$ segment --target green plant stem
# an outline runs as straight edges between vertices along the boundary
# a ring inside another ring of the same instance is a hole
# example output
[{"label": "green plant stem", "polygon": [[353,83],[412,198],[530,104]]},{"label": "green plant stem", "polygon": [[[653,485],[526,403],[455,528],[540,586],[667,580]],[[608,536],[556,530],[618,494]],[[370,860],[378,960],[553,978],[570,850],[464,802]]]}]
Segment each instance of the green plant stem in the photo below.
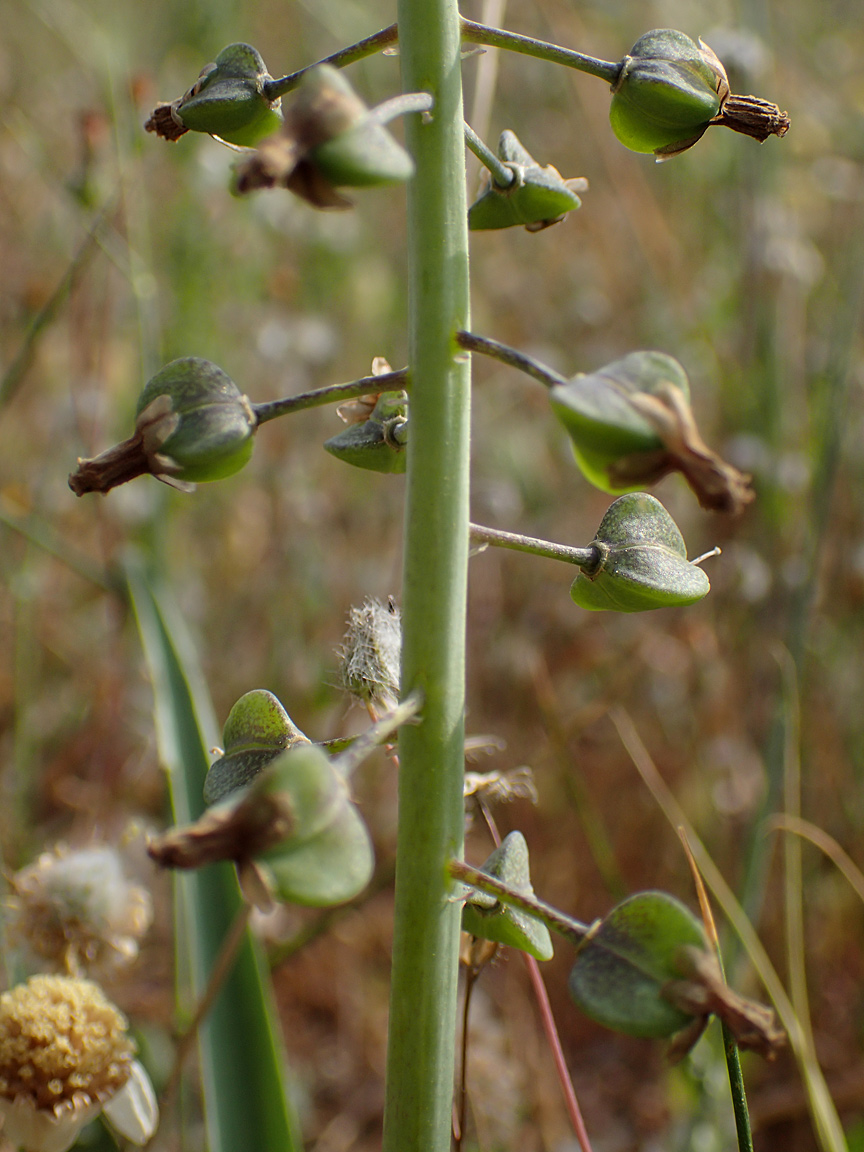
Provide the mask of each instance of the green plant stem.
[{"label": "green plant stem", "polygon": [[259,425],[279,417],[291,414],[298,411],[354,398],[365,395],[397,390],[406,387],[409,369],[405,368],[378,375],[373,375],[350,382],[326,387],[278,400],[252,405]]},{"label": "green plant stem", "polygon": [[470,413],[470,359],[459,354],[454,333],[469,323],[467,208],[465,190],[460,26],[456,0],[399,0],[398,13],[403,90],[431,92],[435,103],[434,117],[405,119],[406,144],[416,163],[416,173],[408,188],[409,338],[411,373],[411,442],[407,472],[403,574],[402,689],[424,691],[423,723],[405,726],[399,733],[399,823],[383,1152],[446,1152],[450,1149],[457,1018],[458,954],[461,920],[446,868],[448,859],[461,855],[463,836],[464,723]]},{"label": "green plant stem", "polygon": [[[720,1021],[738,1143],[739,1152],[753,1152],[751,1127],[741,1066],[738,1042],[734,1033],[722,1017]],[[700,906],[706,935],[716,958],[721,978],[725,980],[723,957],[718,934],[706,887],[699,866],[696,861],[686,830],[683,826],[678,826],[677,830],[690,866]]]},{"label": "green plant stem", "polygon": [[573,547],[470,523],[469,530],[472,542],[520,551],[577,565],[581,568],[595,569],[601,558],[596,548],[592,546],[583,548]]},{"label": "green plant stem", "polygon": [[621,69],[621,64],[601,60],[563,47],[463,19],[462,24],[462,38],[470,42],[509,50],[572,68],[614,83]]},{"label": "green plant stem", "polygon": [[528,356],[510,347],[492,339],[480,336],[467,331],[458,331],[457,340],[460,347],[467,351],[480,353],[495,359],[528,375],[549,388],[569,383],[568,378]]},{"label": "green plant stem", "polygon": [[513,888],[492,876],[459,860],[453,859],[448,863],[448,872],[453,879],[497,898],[500,902],[519,909],[544,923],[546,927],[564,937],[577,946],[581,946],[590,931],[590,926],[576,920],[548,904]]},{"label": "green plant stem", "polygon": [[721,1021],[723,1043],[730,1086],[730,1091],[736,1128],[739,1152],[753,1152],[752,1134],[741,1065],[738,1045],[734,1034],[725,1021]]},{"label": "green plant stem", "polygon": [[264,83],[263,91],[268,100],[273,100],[295,89],[309,70],[321,64],[329,64],[334,67],[341,68],[381,51],[386,47],[396,44],[398,40],[398,29],[395,23],[315,63],[279,79],[272,79]]},{"label": "green plant stem", "polygon": [[502,161],[483,141],[466,122],[464,126],[465,143],[470,150],[488,170],[492,175],[495,186],[501,188],[507,188],[513,183],[515,176],[513,169]]}]

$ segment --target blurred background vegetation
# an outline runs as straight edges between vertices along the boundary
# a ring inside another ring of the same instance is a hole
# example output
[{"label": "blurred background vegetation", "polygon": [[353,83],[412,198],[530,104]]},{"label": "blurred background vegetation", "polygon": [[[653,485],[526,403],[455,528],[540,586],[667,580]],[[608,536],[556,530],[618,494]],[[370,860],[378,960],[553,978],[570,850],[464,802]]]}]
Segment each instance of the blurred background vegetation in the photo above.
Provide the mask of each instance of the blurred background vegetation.
[{"label": "blurred background vegetation", "polygon": [[[541,801],[501,807],[498,820],[527,834],[536,891],[586,921],[627,891],[660,886],[694,903],[680,844],[638,777],[607,712],[623,706],[784,971],[779,834],[765,831],[765,816],[782,810],[783,757],[798,747],[788,705],[798,693],[804,813],[864,865],[864,478],[861,311],[864,270],[864,30],[858,1],[536,0],[507,6],[508,28],[617,60],[646,29],[668,25],[708,41],[728,67],[733,90],[775,99],[793,120],[789,137],[762,145],[719,129],[666,165],[624,151],[608,130],[608,93],[603,82],[519,56],[501,56],[492,113],[472,120],[490,142],[510,127],[539,161],[591,182],[580,212],[540,235],[517,230],[472,235],[474,328],[569,372],[591,370],[636,348],[661,348],[684,363],[705,439],[754,476],[758,500],[736,521],[701,512],[677,476],[657,487],[695,555],[719,544],[724,554],[709,564],[713,593],[698,606],[632,617],[581,613],[567,595],[573,573],[556,563],[490,550],[471,561],[467,730],[501,737],[507,747],[480,768],[534,767]],[[141,130],[153,104],[179,96],[225,43],[243,39],[257,45],[274,76],[296,69],[393,21],[385,0],[149,0],[5,0],[0,48],[0,371],[0,733],[3,865],[16,869],[54,841],[117,840],[128,821],[160,828],[167,810],[153,734],[152,698],[134,625],[115,581],[129,549],[143,553],[166,577],[196,638],[220,722],[241,693],[268,687],[314,739],[357,730],[366,721],[338,690],[337,650],[350,605],[399,592],[402,479],[349,469],[316,446],[342,426],[332,409],[309,411],[261,430],[252,463],[237,477],[185,497],[145,477],[108,497],[76,500],[65,484],[77,456],[92,456],[130,433],[136,395],[155,369],[180,354],[214,359],[256,402],[366,375],[374,356],[406,362],[403,192],[359,193],[353,212],[320,214],[283,192],[237,201],[225,189],[235,154],[202,136],[167,145]],[[330,918],[327,930],[277,966],[274,976],[309,1149],[364,1152],[379,1146],[391,895],[383,882],[361,910]],[[569,958],[564,947],[544,972],[596,1152],[730,1148],[730,1111],[716,1044],[704,1040],[686,1068],[668,1069],[660,1044],[610,1035],[578,1016],[565,994]],[[539,386],[490,361],[475,363],[473,519],[578,545],[589,542],[609,500],[583,483]],[[480,1149],[561,1152],[574,1147],[521,965],[506,957],[483,976],[474,1011],[471,1086]],[[817,1051],[854,1147],[864,1147],[864,958],[861,904],[831,864],[809,844],[804,850],[807,963]],[[795,1064],[784,1057],[745,1064],[759,1149],[815,1149]],[[166,881],[138,862],[163,907],[140,962],[114,998],[156,1040],[171,1028],[171,926]],[[385,876],[392,864],[395,824],[394,768],[382,755],[363,771],[358,787]],[[377,56],[352,67],[350,80],[370,103],[398,89],[398,57]],[[261,926],[276,950],[319,917],[291,909]],[[740,991],[762,994],[744,963],[732,967]],[[480,59],[464,62],[469,112]],[[490,848],[476,828],[468,849],[480,861]],[[471,0],[463,14],[480,20],[484,6]],[[170,1124],[156,1146],[176,1146]]]}]

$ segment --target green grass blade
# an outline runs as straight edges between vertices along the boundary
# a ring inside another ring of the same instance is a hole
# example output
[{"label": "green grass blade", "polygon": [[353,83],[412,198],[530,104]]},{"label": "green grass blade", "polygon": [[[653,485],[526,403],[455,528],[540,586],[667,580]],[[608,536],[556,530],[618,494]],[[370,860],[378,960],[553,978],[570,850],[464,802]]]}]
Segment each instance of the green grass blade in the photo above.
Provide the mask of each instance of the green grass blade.
[{"label": "green grass blade", "polygon": [[822,1152],[849,1152],[841,1123],[807,1031],[800,1021],[793,1005],[751,922],[680,806],[660,775],[628,715],[617,706],[609,714],[634,765],[673,828],[684,830],[693,856],[706,883],[741,942],[786,1031],[806,1092],[816,1140]]},{"label": "green grass blade", "polygon": [[[286,1089],[284,1059],[269,979],[260,951],[247,930],[234,966],[201,1029],[199,1044],[209,1152],[234,1152],[245,1147],[290,1152],[301,1147],[296,1119]],[[202,789],[209,758],[207,750],[215,742],[216,728],[211,706],[195,656],[178,613],[163,590],[152,587],[139,570],[129,568],[128,577],[131,596],[154,689],[154,707],[160,758],[167,773],[174,819],[181,824],[196,818],[203,808]],[[221,945],[243,903],[233,867],[227,863],[177,875],[175,892],[178,909],[178,992],[186,1009],[201,996]]]}]

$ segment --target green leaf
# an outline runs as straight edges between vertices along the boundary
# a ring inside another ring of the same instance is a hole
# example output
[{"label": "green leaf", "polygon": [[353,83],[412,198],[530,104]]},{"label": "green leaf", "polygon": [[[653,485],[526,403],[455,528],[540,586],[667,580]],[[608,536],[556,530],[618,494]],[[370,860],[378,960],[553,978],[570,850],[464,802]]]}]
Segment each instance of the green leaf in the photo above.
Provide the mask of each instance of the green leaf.
[{"label": "green leaf", "polygon": [[[554,953],[549,931],[543,923],[519,909],[501,903],[487,893],[473,892],[463,907],[462,929],[478,937],[517,948],[542,961],[550,960]],[[483,864],[482,871],[499,879],[518,892],[533,897],[534,891],[530,880],[528,848],[522,832],[512,831]]]},{"label": "green leaf", "polygon": [[598,565],[592,570],[584,569],[570,587],[571,597],[580,607],[595,611],[608,610],[631,612],[691,604],[703,598],[711,588],[708,578],[701,568],[687,560],[686,547],[678,527],[661,503],[647,493],[632,493],[621,497],[611,505],[602,521],[592,545],[598,551]]},{"label": "green leaf", "polygon": [[[287,1090],[282,1042],[268,973],[259,947],[247,930],[235,963],[201,1029],[199,1040],[208,1152],[235,1152],[243,1148],[269,1148],[287,1152],[301,1149],[299,1127]],[[130,590],[154,690],[154,708],[160,758],[166,771],[175,822],[188,823],[202,814],[202,787],[216,727],[200,670],[180,615],[163,590],[152,587],[136,567],[127,569]],[[243,904],[233,865],[226,863],[174,876],[178,915],[178,1006],[186,1013],[201,994],[225,937]]]},{"label": "green leaf", "polygon": [[663,986],[682,977],[678,962],[684,947],[691,946],[705,951],[707,943],[701,924],[683,904],[665,893],[648,891],[632,896],[614,908],[580,949],[569,978],[570,995],[578,1007],[593,1020],[610,1029],[639,1037],[668,1037],[689,1025],[694,1017],[673,1006],[663,995]]}]

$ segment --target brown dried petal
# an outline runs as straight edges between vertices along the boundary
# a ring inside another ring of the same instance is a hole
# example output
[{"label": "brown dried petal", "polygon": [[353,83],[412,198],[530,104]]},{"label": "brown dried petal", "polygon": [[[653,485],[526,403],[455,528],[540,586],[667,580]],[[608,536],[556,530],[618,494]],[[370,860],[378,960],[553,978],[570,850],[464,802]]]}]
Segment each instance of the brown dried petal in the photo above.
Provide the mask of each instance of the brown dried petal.
[{"label": "brown dried petal", "polygon": [[323,176],[317,168],[306,159],[301,159],[283,185],[317,208],[345,210],[353,207],[352,202],[338,192]]},{"label": "brown dried petal", "polygon": [[790,128],[790,120],[788,114],[780,109],[778,105],[752,96],[744,96],[730,95],[722,105],[720,111],[710,123],[725,126],[735,131],[752,137],[761,143],[772,135],[783,137]]},{"label": "brown dried petal", "polygon": [[[737,514],[754,498],[749,476],[740,472],[707,447],[702,439],[687,400],[676,386],[669,384],[656,393],[636,393],[629,396],[630,403],[653,427],[665,447],[667,459],[662,454],[644,453],[646,467],[652,467],[656,479],[670,471],[680,471],[696,494],[701,506],[711,510]],[[617,483],[623,479],[616,469],[610,470],[610,477]],[[626,473],[627,463],[636,458],[630,457],[620,463]],[[650,482],[640,477],[639,482]]]},{"label": "brown dried petal", "polygon": [[716,90],[722,103],[729,95],[730,91],[728,77],[725,67],[712,49],[700,38],[698,43],[702,59],[714,73],[716,77]]},{"label": "brown dried petal", "polygon": [[297,142],[283,131],[267,139],[260,144],[256,152],[237,167],[236,188],[239,193],[245,193],[261,188],[285,186],[297,163],[300,152]]},{"label": "brown dried petal", "polygon": [[89,492],[106,493],[117,486],[148,473],[183,491],[192,490],[186,482],[174,480],[172,474],[180,468],[170,456],[160,453],[159,449],[176,430],[181,418],[173,409],[171,398],[165,394],[153,400],[139,415],[136,421],[136,431],[133,436],[93,458],[79,458],[77,468],[68,478],[69,487],[79,496]]},{"label": "brown dried petal", "polygon": [[778,1027],[773,1009],[741,996],[731,990],[722,978],[718,962],[714,955],[688,946],[682,966],[686,972],[687,979],[667,983],[663,989],[663,996],[681,1010],[700,1017],[716,1014],[731,1030],[740,1048],[753,1050],[770,1060],[786,1042],[785,1033]]},{"label": "brown dried petal", "polygon": [[174,143],[188,131],[174,114],[176,108],[180,102],[176,101],[172,103],[168,102],[158,104],[144,125],[146,131],[154,133],[158,136]]},{"label": "brown dried petal", "polygon": [[292,813],[276,797],[259,795],[248,798],[233,807],[209,809],[193,824],[173,829],[154,839],[148,844],[148,855],[163,867],[189,869],[224,860],[242,861],[259,854],[283,840],[291,833]]}]

